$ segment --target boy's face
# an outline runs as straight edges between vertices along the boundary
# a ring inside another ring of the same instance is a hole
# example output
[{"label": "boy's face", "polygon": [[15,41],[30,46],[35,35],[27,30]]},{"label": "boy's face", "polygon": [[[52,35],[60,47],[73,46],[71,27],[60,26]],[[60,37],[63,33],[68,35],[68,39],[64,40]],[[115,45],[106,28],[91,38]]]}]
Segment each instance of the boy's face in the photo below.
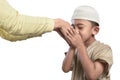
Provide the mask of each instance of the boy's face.
[{"label": "boy's face", "polygon": [[77,32],[80,34],[84,42],[89,41],[92,37],[93,39],[93,35],[97,34],[99,30],[99,28],[97,27],[93,27],[91,22],[87,20],[77,19],[76,19],[72,21],[72,24]]}]

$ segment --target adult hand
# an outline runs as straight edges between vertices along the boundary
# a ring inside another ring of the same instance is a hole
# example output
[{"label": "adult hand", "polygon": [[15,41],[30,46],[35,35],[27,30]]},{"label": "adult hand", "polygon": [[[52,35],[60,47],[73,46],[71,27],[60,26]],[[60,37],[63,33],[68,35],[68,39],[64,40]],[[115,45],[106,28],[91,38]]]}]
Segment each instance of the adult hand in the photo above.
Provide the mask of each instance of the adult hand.
[{"label": "adult hand", "polygon": [[54,28],[55,32],[56,30],[61,28],[64,27],[67,29],[70,29],[71,26],[70,23],[67,22],[67,21],[60,19],[54,19],[55,23]]},{"label": "adult hand", "polygon": [[54,30],[66,41],[69,45],[68,39],[67,41],[65,37],[61,31],[62,28],[64,28],[64,32],[70,31],[72,27],[71,26],[68,22],[61,19],[54,19],[55,21],[55,25]]}]

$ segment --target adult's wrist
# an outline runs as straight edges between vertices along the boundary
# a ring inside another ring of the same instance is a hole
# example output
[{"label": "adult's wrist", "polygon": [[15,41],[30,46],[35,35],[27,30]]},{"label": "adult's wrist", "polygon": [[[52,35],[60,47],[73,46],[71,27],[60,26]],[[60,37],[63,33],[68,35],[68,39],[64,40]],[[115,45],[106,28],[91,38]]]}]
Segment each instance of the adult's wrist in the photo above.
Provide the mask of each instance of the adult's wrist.
[{"label": "adult's wrist", "polygon": [[54,25],[54,30],[61,28],[61,19],[54,19],[55,24]]}]

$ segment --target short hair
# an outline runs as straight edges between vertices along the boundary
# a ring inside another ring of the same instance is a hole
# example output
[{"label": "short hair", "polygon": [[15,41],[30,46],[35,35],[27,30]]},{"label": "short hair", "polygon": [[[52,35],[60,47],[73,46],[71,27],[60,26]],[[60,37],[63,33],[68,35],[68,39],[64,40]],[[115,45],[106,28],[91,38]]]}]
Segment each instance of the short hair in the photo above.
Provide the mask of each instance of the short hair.
[{"label": "short hair", "polygon": [[89,21],[91,22],[92,26],[98,26],[100,25],[96,22],[88,20]]}]

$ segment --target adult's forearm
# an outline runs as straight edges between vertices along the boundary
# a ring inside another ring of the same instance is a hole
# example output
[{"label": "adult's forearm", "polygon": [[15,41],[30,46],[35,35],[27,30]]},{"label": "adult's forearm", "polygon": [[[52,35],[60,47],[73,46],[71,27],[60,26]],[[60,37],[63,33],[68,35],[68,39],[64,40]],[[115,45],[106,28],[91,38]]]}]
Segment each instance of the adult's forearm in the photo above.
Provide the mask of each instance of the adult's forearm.
[{"label": "adult's forearm", "polygon": [[[54,20],[49,18],[43,17],[36,17],[24,15],[19,14],[19,13],[6,2],[6,0],[0,0],[0,33],[1,33],[0,35],[4,38],[6,38],[12,40],[12,39],[14,35],[14,39],[15,37],[18,38],[13,40],[22,39],[24,38],[22,37],[27,38],[32,37],[39,36],[46,32],[52,31],[54,27]],[[7,38],[7,36],[9,37],[11,38]],[[19,37],[19,38],[16,37],[20,36]]]},{"label": "adult's forearm", "polygon": [[15,35],[22,35],[35,36],[39,36],[43,34],[44,33],[51,31],[53,31],[54,25],[54,20],[49,18],[43,17],[35,17],[23,15],[20,15],[16,21],[14,19],[14,24],[11,24],[15,26],[14,27],[10,26],[13,27],[9,29],[11,29],[10,32],[11,33]]}]

